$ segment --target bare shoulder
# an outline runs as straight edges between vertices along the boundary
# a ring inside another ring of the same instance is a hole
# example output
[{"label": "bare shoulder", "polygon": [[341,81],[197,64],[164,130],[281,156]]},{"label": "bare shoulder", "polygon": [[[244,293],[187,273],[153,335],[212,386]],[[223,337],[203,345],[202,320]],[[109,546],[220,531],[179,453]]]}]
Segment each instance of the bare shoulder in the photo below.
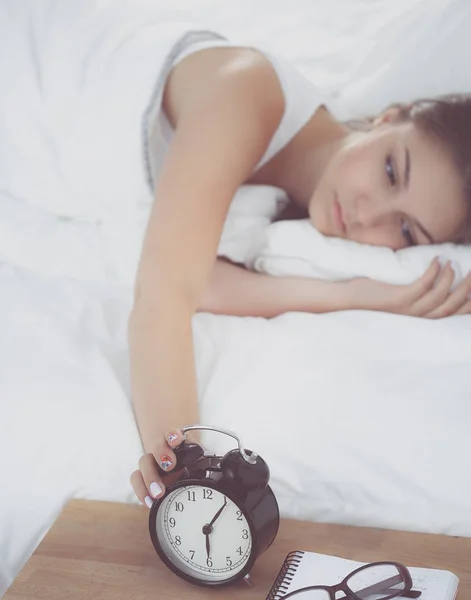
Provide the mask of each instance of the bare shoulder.
[{"label": "bare shoulder", "polygon": [[163,108],[173,126],[177,126],[181,114],[194,103],[215,93],[222,88],[227,89],[228,96],[241,93],[253,102],[261,105],[279,116],[284,110],[284,95],[277,75],[269,60],[261,53],[254,49],[241,47],[215,47],[199,51],[184,58],[170,73],[166,83],[163,99]]}]

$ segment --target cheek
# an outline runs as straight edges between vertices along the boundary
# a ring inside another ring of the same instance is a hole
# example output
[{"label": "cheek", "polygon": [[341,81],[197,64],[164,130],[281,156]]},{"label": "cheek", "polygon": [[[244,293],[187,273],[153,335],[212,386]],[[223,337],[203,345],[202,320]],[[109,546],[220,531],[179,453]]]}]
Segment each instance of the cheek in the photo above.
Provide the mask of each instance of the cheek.
[{"label": "cheek", "polygon": [[431,188],[420,192],[413,200],[417,219],[422,222],[438,242],[450,242],[460,233],[467,218],[466,206],[462,199],[452,194],[444,187],[442,192],[437,194],[437,190],[440,189],[437,184],[436,189]]},{"label": "cheek", "polygon": [[372,166],[378,162],[374,160],[368,147],[363,145],[358,145],[344,149],[337,154],[326,169],[324,178],[345,200],[353,195],[357,192],[363,191],[365,187],[372,185],[372,176],[375,170]]},{"label": "cheek", "polygon": [[402,236],[398,235],[397,231],[383,226],[383,227],[364,229],[360,229],[357,231],[353,228],[350,232],[349,239],[356,242],[367,245],[391,248],[393,250],[398,250],[405,247],[405,241]]},{"label": "cheek", "polygon": [[341,150],[331,159],[321,176],[309,203],[309,215],[314,226],[325,235],[339,235],[332,221],[332,204],[336,193],[345,210],[350,211],[349,206],[357,195],[365,190],[365,169],[367,169],[367,160],[364,152],[355,147],[349,147]]}]

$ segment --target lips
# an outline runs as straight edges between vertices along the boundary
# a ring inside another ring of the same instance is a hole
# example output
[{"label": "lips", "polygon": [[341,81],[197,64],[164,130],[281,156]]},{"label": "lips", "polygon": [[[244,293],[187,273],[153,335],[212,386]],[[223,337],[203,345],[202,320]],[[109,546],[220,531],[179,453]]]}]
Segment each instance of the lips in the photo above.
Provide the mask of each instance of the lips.
[{"label": "lips", "polygon": [[333,215],[335,224],[339,232],[345,235],[346,233],[346,228],[343,216],[342,208],[340,204],[337,199],[337,195],[335,195],[333,206]]}]

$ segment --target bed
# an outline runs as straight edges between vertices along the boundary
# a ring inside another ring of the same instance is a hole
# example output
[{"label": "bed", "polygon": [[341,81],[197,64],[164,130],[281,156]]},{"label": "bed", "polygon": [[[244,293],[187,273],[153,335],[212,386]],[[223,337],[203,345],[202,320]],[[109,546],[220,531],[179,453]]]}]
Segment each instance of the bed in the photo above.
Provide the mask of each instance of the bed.
[{"label": "bed", "polygon": [[[54,107],[67,129],[67,113],[48,102],[47,70],[37,69],[30,81],[24,76],[25,64],[44,65],[53,52],[51,33],[65,17],[77,25],[91,11],[130,11],[131,0],[70,0],[66,4],[48,0],[1,0],[0,5],[0,75],[5,84],[0,95],[0,356],[0,597],[4,593],[69,499],[80,498],[137,503],[128,480],[142,452],[130,401],[126,330],[133,289],[115,277],[105,277],[108,238],[88,215],[55,215],[51,228],[52,201],[67,194],[80,205],[80,181],[75,187],[64,167],[44,115]],[[469,428],[471,421],[471,317],[459,316],[432,322],[389,314],[351,311],[320,315],[289,313],[272,320],[198,314],[193,321],[202,423],[233,429],[268,462],[283,517],[471,536],[471,455]],[[132,10],[144,23],[148,15],[170,21],[189,20],[282,53],[326,91],[340,116],[347,118],[376,112],[391,102],[440,93],[469,91],[471,5],[465,0],[336,0],[298,0],[294,5],[284,0],[245,0],[235,3],[212,0],[132,0]],[[203,442],[214,451],[225,452],[224,440],[207,434]],[[70,76],[65,55],[61,67],[63,78]]]}]

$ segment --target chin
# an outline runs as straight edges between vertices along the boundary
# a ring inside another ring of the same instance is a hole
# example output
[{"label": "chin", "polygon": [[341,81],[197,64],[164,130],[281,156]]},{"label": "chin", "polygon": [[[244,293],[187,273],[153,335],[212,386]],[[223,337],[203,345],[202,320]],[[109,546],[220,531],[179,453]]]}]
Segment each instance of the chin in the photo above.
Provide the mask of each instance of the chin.
[{"label": "chin", "polygon": [[308,206],[308,217],[312,226],[316,229],[321,233],[323,233],[322,230],[320,220],[318,215],[316,215],[312,203]]},{"label": "chin", "polygon": [[323,235],[328,236],[332,236],[336,235],[332,230],[332,228],[328,221],[327,221],[325,212],[322,209],[322,205],[317,201],[315,205],[312,200],[308,207],[308,216],[312,225],[317,231]]},{"label": "chin", "polygon": [[321,234],[327,236],[331,236],[335,235],[332,232],[322,219],[317,215],[309,213],[309,217],[311,225]]}]

